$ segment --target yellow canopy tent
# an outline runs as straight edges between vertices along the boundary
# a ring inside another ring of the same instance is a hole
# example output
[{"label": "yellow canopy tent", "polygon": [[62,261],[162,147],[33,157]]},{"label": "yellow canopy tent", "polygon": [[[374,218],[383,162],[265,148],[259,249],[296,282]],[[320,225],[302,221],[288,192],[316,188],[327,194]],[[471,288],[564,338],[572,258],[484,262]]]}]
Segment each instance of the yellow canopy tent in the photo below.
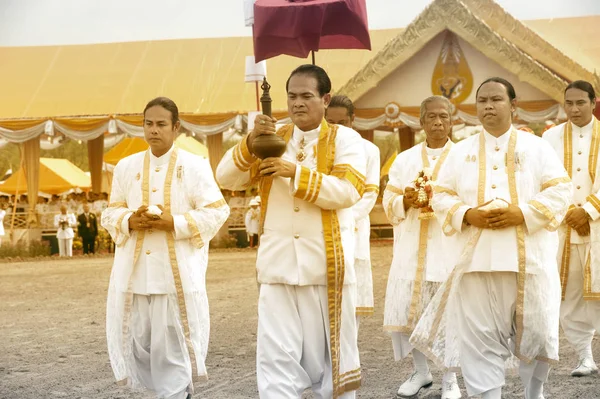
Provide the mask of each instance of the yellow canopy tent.
[{"label": "yellow canopy tent", "polygon": [[396,150],[388,159],[383,166],[380,173],[382,177],[388,175],[390,169],[395,159],[398,154]]},{"label": "yellow canopy tent", "polygon": [[[83,171],[66,159],[40,158],[39,183],[39,191],[49,194],[60,194],[72,189],[77,188],[86,191],[91,189],[91,181],[89,176]],[[27,193],[27,181],[24,169],[20,168],[17,172],[0,185],[0,191],[8,194]]]},{"label": "yellow canopy tent", "polygon": [[[135,137],[131,138],[126,138],[112,148],[106,153],[104,155],[104,162],[108,164],[115,165],[122,159],[138,152],[145,151],[148,147],[148,145],[142,138]],[[197,140],[182,133],[175,141],[175,145],[179,148],[189,152],[203,157],[208,158],[208,148]]]}]

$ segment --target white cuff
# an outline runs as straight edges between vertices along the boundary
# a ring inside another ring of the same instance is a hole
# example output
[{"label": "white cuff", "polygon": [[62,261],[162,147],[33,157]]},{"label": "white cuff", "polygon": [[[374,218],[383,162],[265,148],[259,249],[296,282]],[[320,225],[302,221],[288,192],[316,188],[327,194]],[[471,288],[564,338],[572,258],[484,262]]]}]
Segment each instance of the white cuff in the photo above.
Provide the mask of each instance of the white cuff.
[{"label": "white cuff", "polygon": [[173,215],[174,230],[173,233],[176,240],[182,239],[186,239],[192,236],[191,229],[190,231],[189,225],[184,216],[185,215]]},{"label": "white cuff", "polygon": [[587,213],[591,219],[592,221],[596,221],[600,216],[600,214],[596,208],[589,202],[586,202],[582,207]]},{"label": "white cuff", "polygon": [[524,219],[524,223],[526,227],[528,234],[533,234],[541,229],[545,228],[551,221],[542,213],[533,207],[528,204],[520,204],[519,207],[523,213]]},{"label": "white cuff", "polygon": [[297,182],[301,181],[300,180],[300,176],[302,169],[301,165],[296,165],[295,174],[290,180],[290,193],[292,197],[294,197],[299,187]]},{"label": "white cuff", "polygon": [[401,219],[405,219],[406,217],[406,212],[404,208],[403,199],[404,195],[398,195],[394,200],[392,207],[393,216],[396,218]]},{"label": "white cuff", "polygon": [[461,232],[462,230],[464,218],[466,213],[472,207],[470,207],[466,205],[461,205],[456,211],[452,217],[451,224],[453,229],[457,231],[457,232]]},{"label": "white cuff", "polygon": [[129,220],[130,218],[133,214],[133,212],[129,212],[123,219],[120,226],[120,232],[127,237],[131,236],[130,235],[129,226]]}]

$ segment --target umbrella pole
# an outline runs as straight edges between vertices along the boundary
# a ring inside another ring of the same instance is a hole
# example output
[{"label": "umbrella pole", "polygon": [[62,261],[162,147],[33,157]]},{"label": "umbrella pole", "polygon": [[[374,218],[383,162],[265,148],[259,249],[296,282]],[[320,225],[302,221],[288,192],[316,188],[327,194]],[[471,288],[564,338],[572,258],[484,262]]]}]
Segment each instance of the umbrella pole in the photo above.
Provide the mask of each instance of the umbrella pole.
[{"label": "umbrella pole", "polygon": [[316,65],[315,60],[315,54],[314,49],[312,52],[311,50],[312,58],[312,64],[315,65]]},{"label": "umbrella pole", "polygon": [[260,105],[259,88],[259,82],[257,81],[255,81],[255,85],[256,99],[256,103],[257,111],[259,111],[261,110]]}]

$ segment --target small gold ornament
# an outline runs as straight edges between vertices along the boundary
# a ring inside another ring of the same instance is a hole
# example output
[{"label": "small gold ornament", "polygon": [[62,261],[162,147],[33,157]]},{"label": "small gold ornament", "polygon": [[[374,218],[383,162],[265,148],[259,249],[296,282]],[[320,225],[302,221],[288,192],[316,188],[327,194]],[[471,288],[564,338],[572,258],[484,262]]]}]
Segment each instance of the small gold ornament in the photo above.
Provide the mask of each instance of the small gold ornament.
[{"label": "small gold ornament", "polygon": [[297,161],[301,162],[305,160],[306,158],[306,153],[304,148],[305,144],[305,138],[303,137],[299,143],[300,147],[296,157],[297,159]]}]

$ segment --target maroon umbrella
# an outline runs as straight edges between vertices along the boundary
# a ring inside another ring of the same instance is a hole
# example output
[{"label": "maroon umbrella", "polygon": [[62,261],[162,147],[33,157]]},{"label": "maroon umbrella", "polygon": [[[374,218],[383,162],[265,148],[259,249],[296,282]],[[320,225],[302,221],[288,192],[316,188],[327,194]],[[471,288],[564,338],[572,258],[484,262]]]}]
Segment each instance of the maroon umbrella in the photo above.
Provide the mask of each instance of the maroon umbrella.
[{"label": "maroon umbrella", "polygon": [[253,29],[254,53],[256,62],[283,54],[302,58],[306,58],[311,51],[316,51],[320,49],[372,49],[369,35],[365,0],[256,0],[254,7],[254,24]]}]

